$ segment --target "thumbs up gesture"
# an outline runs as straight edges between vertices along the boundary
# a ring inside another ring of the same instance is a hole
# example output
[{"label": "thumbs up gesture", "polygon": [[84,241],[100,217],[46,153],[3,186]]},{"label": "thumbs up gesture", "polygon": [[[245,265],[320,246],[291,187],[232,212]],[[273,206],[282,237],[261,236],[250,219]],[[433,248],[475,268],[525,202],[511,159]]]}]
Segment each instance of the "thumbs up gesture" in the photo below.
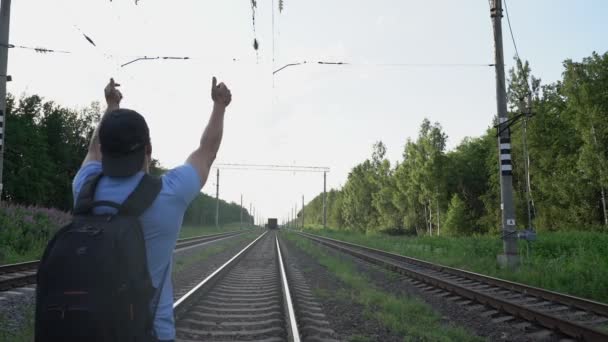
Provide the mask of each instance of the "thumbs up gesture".
[{"label": "thumbs up gesture", "polygon": [[212,82],[211,97],[215,104],[226,107],[230,104],[231,100],[231,92],[228,88],[223,82],[218,84],[216,77],[212,77]]}]

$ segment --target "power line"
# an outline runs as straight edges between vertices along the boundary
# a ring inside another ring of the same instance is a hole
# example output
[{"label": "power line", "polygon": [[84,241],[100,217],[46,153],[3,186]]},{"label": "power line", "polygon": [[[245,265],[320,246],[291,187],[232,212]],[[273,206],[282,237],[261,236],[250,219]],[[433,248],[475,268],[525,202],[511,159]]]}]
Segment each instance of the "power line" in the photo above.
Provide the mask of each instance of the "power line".
[{"label": "power line", "polygon": [[182,57],[162,56],[151,57],[143,56],[145,57],[140,57],[128,62],[121,65],[121,67],[124,67],[128,65],[139,61],[146,60],[160,60],[158,59],[167,60],[188,60],[191,58],[189,57]]},{"label": "power line", "polygon": [[[431,67],[456,68],[469,67],[473,68],[482,67],[492,67],[496,65],[489,63],[356,63],[341,61],[303,61],[301,62],[289,63],[273,71],[273,75],[288,67],[309,64],[360,67]],[[189,57],[191,56],[156,56],[134,55],[119,55],[107,53],[102,53],[104,57],[113,59],[120,58],[134,58],[130,61],[119,66],[123,67],[142,60],[184,60],[203,59],[199,56]],[[79,54],[68,50],[10,44],[0,44],[2,46],[9,48],[16,48],[30,50],[40,53],[55,53],[76,55]],[[232,58],[233,63],[241,60],[237,58]],[[96,46],[91,40],[87,39],[92,45]]]},{"label": "power line", "polygon": [[507,5],[507,0],[504,0],[505,9],[507,20],[508,25],[512,41],[515,51],[516,57],[519,61],[520,59],[515,38],[514,39],[514,34],[512,29],[512,25],[511,25],[509,13]]},{"label": "power line", "polygon": [[[507,19],[507,21],[513,46],[514,46],[515,54],[518,64],[518,68],[521,68],[523,72],[523,64],[520,57],[516,43],[516,40],[513,32],[507,5],[507,0],[504,0],[504,6]],[[530,94],[532,91],[531,86],[528,81],[528,76],[529,76],[526,72],[524,75],[526,77],[526,81],[525,81],[527,90]]]},{"label": "power line", "polygon": [[41,47],[35,47],[19,45],[9,44],[0,43],[1,48],[2,47],[11,48],[17,48],[21,49],[32,50],[39,53],[54,53],[71,54],[71,52],[69,51],[64,50],[52,49]]},{"label": "power line", "polygon": [[[127,63],[122,64],[119,66],[124,67],[133,63],[144,60],[184,60],[197,59],[201,57],[177,56],[153,56],[131,55],[118,55],[103,53],[104,58],[105,57],[114,59],[119,58],[135,58]],[[2,46],[9,48],[15,48],[22,49],[31,50],[35,51],[39,53],[56,53],[77,55],[78,54],[71,51],[65,50],[53,49],[41,47],[35,47],[19,45],[11,44],[0,44]],[[232,61],[233,62],[239,61],[237,58],[233,58]]]},{"label": "power line", "polygon": [[255,168],[233,167],[223,167],[215,166],[212,168],[217,169],[225,170],[229,170],[256,171],[260,171],[283,172],[293,172],[320,173],[324,173],[329,171],[318,170],[302,169],[293,168],[295,169],[289,169],[267,168]]},{"label": "power line", "polygon": [[273,75],[288,67],[308,64],[329,65],[349,66],[360,67],[441,67],[450,68],[473,67],[473,68],[480,67],[494,67],[496,64],[488,63],[355,63],[339,61],[340,62],[314,61],[310,62],[306,61],[301,61],[303,62],[290,63],[283,66],[277,70],[273,71]]},{"label": "power line", "polygon": [[264,164],[255,164],[233,163],[218,163],[213,166],[215,167],[224,169],[233,168],[240,168],[245,169],[262,168],[272,170],[281,170],[290,171],[295,169],[300,170],[314,171],[323,172],[329,172],[331,168],[323,166],[314,166],[292,165]]}]

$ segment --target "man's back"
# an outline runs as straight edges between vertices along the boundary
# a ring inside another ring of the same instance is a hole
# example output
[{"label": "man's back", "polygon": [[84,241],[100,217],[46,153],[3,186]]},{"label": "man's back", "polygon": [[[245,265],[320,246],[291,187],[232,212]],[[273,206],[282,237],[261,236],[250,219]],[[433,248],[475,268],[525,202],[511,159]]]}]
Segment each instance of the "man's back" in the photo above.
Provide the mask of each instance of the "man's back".
[{"label": "man's back", "polygon": [[[217,83],[217,79],[213,76],[211,91],[213,107],[208,123],[201,137],[199,144],[188,156],[185,164],[166,173],[162,178],[162,188],[160,193],[152,204],[141,217],[146,248],[148,266],[153,285],[163,287],[159,302],[155,320],[155,329],[160,340],[173,340],[175,336],[173,314],[173,291],[171,281],[171,265],[173,251],[186,209],[205,183],[220,146],[223,134],[224,114],[232,99],[231,92],[224,83]],[[119,107],[124,95],[117,89],[119,85],[112,78],[104,90],[107,108],[93,134],[81,168],[73,180],[73,194],[76,199],[87,178],[103,172],[103,176],[96,187],[95,201],[104,200],[121,204],[135,188],[152,162],[152,147],[149,129],[144,117],[135,111]],[[115,209],[108,207],[95,208],[95,214],[112,213]]]},{"label": "man's back", "polygon": [[[162,176],[162,190],[151,206],[140,218],[143,228],[147,254],[148,266],[154,287],[163,287],[158,306],[155,322],[155,329],[160,340],[170,340],[175,338],[172,306],[173,302],[173,292],[171,280],[171,271],[172,255],[182,222],[184,213],[190,202],[194,199],[201,189],[201,182],[195,168],[187,164],[171,170]],[[110,177],[103,177],[98,184],[94,200],[106,200],[121,204],[135,188],[143,176],[144,172],[139,172],[133,176],[116,178]],[[74,199],[76,198],[87,178],[102,172],[101,162],[93,161],[84,164],[75,177],[73,184]],[[115,212],[115,208],[105,207],[95,208],[95,214],[111,213]]]}]

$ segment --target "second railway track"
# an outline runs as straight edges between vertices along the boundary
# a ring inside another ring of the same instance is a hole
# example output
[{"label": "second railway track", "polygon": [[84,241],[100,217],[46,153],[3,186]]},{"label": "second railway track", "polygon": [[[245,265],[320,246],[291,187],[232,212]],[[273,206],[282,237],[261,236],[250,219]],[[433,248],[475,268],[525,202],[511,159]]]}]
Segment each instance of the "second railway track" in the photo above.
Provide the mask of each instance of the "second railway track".
[{"label": "second railway track", "polygon": [[[6,265],[0,265],[0,291],[6,291],[14,288],[36,284],[36,273],[38,266],[39,260],[26,262]],[[177,251],[205,243],[222,239],[243,233],[241,231],[234,232],[231,232],[200,236],[189,238],[179,239],[176,244],[175,251]]]},{"label": "second railway track", "polygon": [[[424,291],[461,302],[465,305],[476,305],[481,309],[486,308],[484,313],[501,322],[510,321],[524,329],[530,329],[534,340],[547,338],[561,340],[575,339],[585,341],[608,341],[608,305],[593,301],[487,276],[476,273],[444,266],[347,242],[300,232],[300,235],[321,244],[406,276],[412,280],[413,285]],[[543,328],[533,329],[534,324]],[[523,320],[517,324],[517,320]]]}]

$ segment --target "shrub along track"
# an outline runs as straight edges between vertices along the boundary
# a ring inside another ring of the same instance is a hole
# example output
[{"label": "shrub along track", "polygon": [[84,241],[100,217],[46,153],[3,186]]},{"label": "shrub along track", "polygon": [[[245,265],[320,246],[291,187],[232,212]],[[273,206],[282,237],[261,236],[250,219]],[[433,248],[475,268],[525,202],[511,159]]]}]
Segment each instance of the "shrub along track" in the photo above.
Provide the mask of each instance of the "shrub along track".
[{"label": "shrub along track", "polygon": [[[326,332],[332,330],[325,326],[312,327],[309,318],[300,314],[305,310],[322,315],[318,307],[311,303],[299,302],[297,306],[292,302],[293,285],[288,282],[288,274],[285,269],[276,232],[269,231],[255,240],[212,274],[175,302],[174,307],[176,318],[177,341],[234,341],[239,340],[254,341],[335,341]],[[302,334],[299,327],[305,327],[306,332]]]},{"label": "shrub along track", "polygon": [[[7,291],[15,288],[36,284],[36,273],[39,263],[38,259],[37,261],[32,261],[15,264],[5,265],[0,266],[0,291]],[[175,249],[178,250],[196,246],[200,244],[225,238],[245,232],[243,231],[238,231],[236,232],[232,232],[201,236],[183,239],[178,239]]]},{"label": "shrub along track", "polygon": [[414,285],[422,290],[451,301],[456,301],[481,311],[481,315],[493,317],[494,322],[511,322],[518,327],[527,331],[530,339],[558,339],[565,337],[588,341],[608,341],[608,333],[599,329],[608,322],[608,305],[558,293],[461,270],[442,266],[424,261],[307,233],[298,233],[316,242],[411,278]]}]

